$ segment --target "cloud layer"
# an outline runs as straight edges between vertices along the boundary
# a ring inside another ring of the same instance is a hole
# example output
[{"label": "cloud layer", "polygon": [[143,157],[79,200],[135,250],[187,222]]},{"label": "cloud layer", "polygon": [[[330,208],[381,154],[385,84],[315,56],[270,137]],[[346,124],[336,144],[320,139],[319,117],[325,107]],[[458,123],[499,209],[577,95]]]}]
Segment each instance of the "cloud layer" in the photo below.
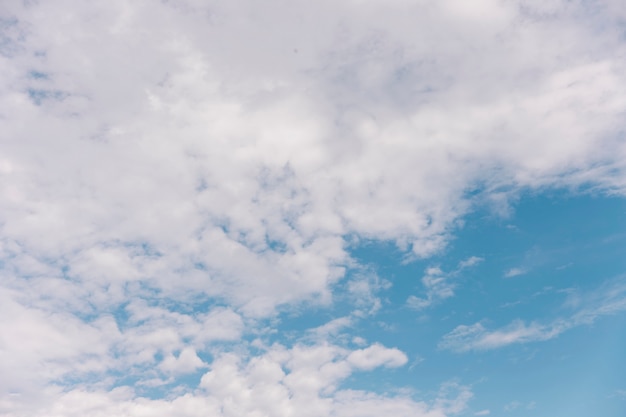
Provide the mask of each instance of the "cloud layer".
[{"label": "cloud layer", "polygon": [[[623,115],[626,108],[626,77],[621,19],[626,17],[618,1],[418,1],[220,2],[191,0],[81,3],[73,0],[30,2],[7,0],[0,7],[0,325],[0,382],[2,415],[256,415],[287,416],[303,406],[312,415],[354,416],[379,415],[442,416],[459,412],[471,394],[463,387],[454,406],[444,400],[428,403],[401,396],[342,389],[337,385],[355,370],[402,366],[407,360],[403,352],[374,343],[362,350],[322,343],[274,347],[256,356],[244,352],[283,311],[332,305],[336,287],[359,266],[349,250],[363,240],[391,241],[411,260],[427,258],[445,249],[468,212],[481,205],[503,214],[520,191],[553,188],[590,188],[621,195],[626,191]],[[551,331],[520,323],[494,337],[479,324],[455,330],[449,340],[471,336],[475,346],[495,345],[486,339],[532,340]],[[158,386],[200,373],[200,384],[166,398],[150,399],[127,387],[125,376],[138,386]],[[453,295],[453,289],[434,269],[424,277],[428,298],[412,302],[420,308]],[[380,281],[351,281],[353,293],[364,295],[353,304],[373,315],[381,305],[374,293]]]}]

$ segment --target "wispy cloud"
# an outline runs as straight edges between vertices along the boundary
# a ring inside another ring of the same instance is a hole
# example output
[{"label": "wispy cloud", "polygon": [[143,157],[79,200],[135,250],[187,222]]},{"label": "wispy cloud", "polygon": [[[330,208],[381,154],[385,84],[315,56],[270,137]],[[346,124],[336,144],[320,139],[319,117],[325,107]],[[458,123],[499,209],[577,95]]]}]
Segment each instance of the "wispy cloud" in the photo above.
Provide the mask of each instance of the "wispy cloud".
[{"label": "wispy cloud", "polygon": [[617,389],[611,396],[611,397],[615,397],[626,400],[626,390]]},{"label": "wispy cloud", "polygon": [[521,402],[517,401],[513,401],[507,404],[503,407],[504,411],[509,412],[515,410],[519,408],[523,405]]},{"label": "wispy cloud", "polygon": [[314,339],[319,340],[327,340],[330,338],[336,338],[339,333],[347,328],[353,324],[355,319],[349,316],[341,317],[340,318],[334,319],[318,327],[308,330],[309,333],[314,336]]},{"label": "wispy cloud", "polygon": [[526,273],[528,271],[524,268],[523,268],[515,267],[517,268],[512,268],[508,270],[504,273],[504,277],[506,278],[510,278],[522,275]]},{"label": "wispy cloud", "polygon": [[426,291],[426,296],[422,298],[412,295],[407,300],[407,305],[416,310],[421,310],[441,301],[454,295],[455,284],[449,280],[449,276],[443,272],[439,267],[431,267],[426,270],[426,274],[422,279],[422,283]]},{"label": "wispy cloud", "polygon": [[626,284],[620,279],[596,290],[586,295],[584,300],[575,312],[568,317],[556,319],[546,323],[533,322],[527,323],[521,320],[515,320],[508,325],[496,330],[489,330],[480,322],[470,325],[460,325],[443,337],[439,344],[439,348],[460,352],[475,350],[489,350],[503,347],[514,344],[549,340],[574,327],[591,324],[601,317],[618,313],[626,310]]},{"label": "wispy cloud", "polygon": [[459,264],[459,269],[462,269],[472,267],[477,265],[483,262],[484,260],[483,258],[475,256],[473,256],[461,261]]},{"label": "wispy cloud", "polygon": [[450,272],[444,272],[440,267],[430,267],[426,269],[425,274],[421,280],[426,293],[424,298],[413,295],[409,296],[407,300],[407,305],[411,308],[417,310],[421,310],[431,306],[453,296],[457,284],[455,280],[465,269],[473,267],[484,261],[484,259],[476,256],[472,256],[464,260],[460,261],[456,269]]}]

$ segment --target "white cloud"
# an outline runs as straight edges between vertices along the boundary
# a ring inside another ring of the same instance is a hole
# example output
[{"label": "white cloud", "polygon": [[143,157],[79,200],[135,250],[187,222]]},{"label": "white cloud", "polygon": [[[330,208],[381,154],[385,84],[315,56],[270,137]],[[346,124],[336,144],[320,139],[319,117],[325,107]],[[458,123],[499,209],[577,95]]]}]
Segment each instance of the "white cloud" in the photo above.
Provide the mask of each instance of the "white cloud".
[{"label": "white cloud", "polygon": [[504,277],[506,278],[510,278],[522,275],[526,273],[527,272],[525,269],[521,268],[511,268],[504,273]]},{"label": "white cloud", "polygon": [[480,322],[470,325],[460,325],[444,336],[439,344],[439,348],[460,352],[475,350],[487,350],[499,348],[513,344],[533,342],[549,340],[574,327],[591,324],[603,316],[615,314],[626,310],[626,286],[622,277],[589,293],[583,300],[578,303],[577,308],[569,317],[556,319],[544,324],[533,322],[527,324],[519,319],[497,330],[489,330]]},{"label": "white cloud", "polygon": [[359,317],[372,315],[378,312],[382,306],[382,302],[379,293],[391,287],[391,282],[381,278],[376,274],[371,271],[363,271],[354,274],[347,283],[347,291],[352,303],[357,308],[352,314]]},{"label": "white cloud", "polygon": [[408,360],[404,353],[397,349],[389,349],[379,344],[375,344],[370,347],[352,352],[347,358],[348,363],[359,369],[369,370],[379,366],[394,367],[404,366]]},{"label": "white cloud", "polygon": [[242,416],[256,416],[260,411],[270,416],[286,416],[295,413],[304,416],[335,415],[349,417],[372,417],[391,414],[403,417],[440,417],[448,415],[446,410],[402,396],[387,397],[361,391],[342,390],[330,397],[286,397],[290,393],[282,388],[280,382],[269,383],[265,385],[255,384],[248,377],[233,373],[226,376],[237,378],[233,383],[224,385],[233,389],[233,395],[227,401],[220,401],[219,397],[203,393],[185,394],[169,400],[159,400],[135,398],[127,390],[119,389],[109,393],[77,390],[61,394],[58,400],[45,411],[45,416],[56,417],[75,417],[87,415],[98,417],[110,415],[122,415],[133,417],[148,415],[154,416],[197,417],[209,415],[229,417]]},{"label": "white cloud", "polygon": [[334,319],[323,325],[310,330],[318,339],[323,340],[327,340],[331,336],[336,336],[340,332],[353,324],[353,320],[350,316],[340,317],[341,318]]},{"label": "white cloud", "polygon": [[464,260],[459,263],[459,269],[463,269],[475,266],[483,262],[484,260],[483,258],[475,256],[472,256]]},{"label": "white cloud", "polygon": [[567,323],[554,323],[549,326],[543,326],[536,323],[527,324],[518,320],[499,330],[489,331],[480,323],[476,323],[473,325],[459,325],[451,332],[445,335],[439,345],[441,348],[461,352],[471,350],[488,350],[503,347],[511,344],[531,342],[551,339],[559,334],[566,329]]},{"label": "white cloud", "polygon": [[[436,400],[430,403],[416,401],[407,396],[398,395],[390,396],[339,388],[339,383],[347,378],[355,370],[369,370],[378,366],[391,367],[400,366],[406,362],[406,357],[400,351],[375,344],[366,348],[352,351],[330,344],[308,346],[300,345],[289,348],[279,345],[273,345],[260,354],[252,356],[234,352],[218,354],[202,378],[199,388],[162,399],[141,398],[131,387],[119,387],[107,392],[96,389],[77,388],[63,392],[47,389],[47,397],[37,404],[0,402],[1,411],[9,411],[9,415],[39,416],[120,415],[193,416],[210,415],[230,417],[255,415],[260,412],[270,416],[290,415],[295,412],[305,416],[330,415],[353,416],[373,416],[382,411],[397,411],[401,416],[436,417],[455,414],[463,410],[471,395],[467,388],[453,384],[445,384]],[[160,366],[169,372],[190,372],[204,366],[192,349],[185,349],[176,357],[168,357]]]},{"label": "white cloud", "polygon": [[442,409],[445,413],[454,415],[462,412],[467,408],[467,403],[473,396],[473,394],[469,388],[461,385],[458,382],[450,381],[441,385],[435,404]]},{"label": "white cloud", "polygon": [[474,415],[479,416],[490,415],[490,413],[491,413],[489,409],[483,409],[485,410],[481,410],[474,413]]},{"label": "white cloud", "polygon": [[364,338],[357,336],[352,339],[352,341],[353,343],[358,346],[362,346],[366,344],[367,342]]},{"label": "white cloud", "polygon": [[[72,4],[72,16],[57,16],[62,8],[46,3],[23,5],[12,1],[5,11],[17,18],[6,43],[12,52],[2,57],[5,76],[2,88],[3,131],[7,132],[3,170],[8,179],[2,208],[5,237],[22,243],[28,253],[36,258],[65,256],[71,273],[83,280],[151,280],[152,285],[172,291],[170,282],[224,297],[250,315],[271,315],[276,305],[311,298],[328,303],[328,285],[341,277],[347,260],[343,236],[350,233],[400,242],[421,258],[443,249],[457,221],[473,204],[463,197],[465,190],[486,183],[485,198],[500,185],[522,187],[575,185],[590,182],[614,189],[619,188],[623,149],[610,133],[619,131],[623,108],[624,75],[614,58],[619,42],[572,21],[572,8],[554,7],[561,19],[535,21],[533,25],[514,24],[533,18],[537,5],[522,6],[488,1],[467,10],[449,2],[419,14],[423,6],[402,3],[396,10],[350,3],[268,7],[251,17],[246,6],[207,5],[188,2],[161,5],[111,3],[87,8]],[[147,256],[128,249],[130,244],[148,244],[159,256]],[[435,51],[430,43],[406,42],[424,38],[442,39]],[[63,32],[49,22],[64,20]],[[41,96],[37,106],[27,92]],[[294,24],[293,13],[305,17]],[[206,24],[209,15],[218,24]]]},{"label": "white cloud", "polygon": [[407,305],[416,310],[422,310],[440,302],[446,299],[454,296],[454,292],[457,285],[455,281],[462,272],[466,269],[477,265],[484,260],[478,257],[473,256],[460,262],[457,268],[451,272],[444,272],[438,267],[430,267],[426,269],[424,277],[422,279],[422,283],[426,291],[425,297],[421,298],[414,295],[409,296],[407,300]]},{"label": "white cloud", "polygon": [[176,357],[172,354],[165,357],[158,367],[167,373],[178,374],[184,374],[193,372],[202,367],[207,366],[197,355],[195,349],[189,347],[183,349]]},{"label": "white cloud", "polygon": [[417,310],[421,310],[428,307],[437,302],[453,296],[454,292],[455,284],[450,281],[448,276],[438,267],[432,267],[427,269],[424,277],[422,278],[422,282],[426,290],[426,298],[420,298],[412,295],[407,300],[408,306]]},{"label": "white cloud", "polygon": [[399,367],[407,362],[406,355],[397,349],[374,344],[363,349],[351,350],[325,343],[314,345],[297,345],[291,348],[276,344],[266,348],[260,354],[252,355],[241,352],[216,353],[215,359],[209,364],[203,363],[193,348],[187,347],[173,355],[166,355],[158,367],[168,375],[184,374],[208,367],[197,388],[191,387],[182,393],[155,400],[141,397],[132,387],[124,386],[106,392],[96,387],[89,389],[80,386],[67,390],[46,387],[43,398],[35,403],[20,402],[18,397],[0,403],[0,411],[13,415],[36,416],[120,415],[137,416],[148,414],[152,415],[199,416],[207,413],[218,416],[255,415],[260,412],[273,416],[289,415],[297,410],[304,415],[314,416],[324,412],[333,415],[375,415],[376,410],[396,410],[403,415],[432,417],[454,414],[463,409],[470,396],[467,388],[460,386],[445,386],[435,402],[429,403],[416,401],[407,396],[388,396],[360,391],[339,389],[339,384],[355,371],[371,370],[377,367]]},{"label": "white cloud", "polygon": [[[274,345],[264,356],[251,359],[248,363],[230,354],[214,362],[212,370],[203,377],[201,386],[211,395],[232,400],[222,403],[224,415],[244,415],[255,410],[271,415],[286,415],[297,410],[299,414],[312,416],[321,415],[377,415],[375,411],[388,410],[399,410],[403,416],[413,414],[419,416],[441,415],[442,410],[439,405],[430,406],[400,397],[384,397],[360,391],[337,390],[338,382],[348,377],[353,369],[371,369],[377,366],[400,366],[406,362],[406,357],[396,349],[389,349],[379,345],[373,345],[367,348],[350,352],[332,345],[325,344],[316,346],[297,346],[289,350]],[[466,402],[461,396],[452,396],[448,401]]]},{"label": "white cloud", "polygon": [[3,346],[2,355],[8,359],[0,363],[0,380],[0,390],[4,393],[11,392],[22,393],[23,397],[36,396],[45,381],[59,380],[69,375],[80,375],[103,372],[113,365],[109,352],[110,347],[120,339],[120,333],[112,317],[104,315],[89,323],[84,322],[68,313],[62,312],[52,313],[26,307],[15,301],[17,294],[0,289],[0,346]]}]

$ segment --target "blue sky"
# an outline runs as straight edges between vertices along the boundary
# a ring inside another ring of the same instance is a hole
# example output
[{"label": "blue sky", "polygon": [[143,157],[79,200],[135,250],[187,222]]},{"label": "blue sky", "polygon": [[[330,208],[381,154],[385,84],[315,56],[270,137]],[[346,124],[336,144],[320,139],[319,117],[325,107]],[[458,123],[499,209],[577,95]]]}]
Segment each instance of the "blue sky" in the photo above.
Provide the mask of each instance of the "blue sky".
[{"label": "blue sky", "polygon": [[623,116],[626,112],[625,11],[621,1],[520,0],[260,1],[29,1],[7,0],[0,5],[0,416],[334,417],[623,416],[626,405],[626,160]]},{"label": "blue sky", "polygon": [[[572,324],[572,328],[543,340],[512,338],[497,348],[456,353],[441,349],[441,339],[458,325],[471,325],[478,322],[492,330],[504,328],[518,321],[548,326],[558,320],[571,322],[578,311],[588,308],[583,300],[586,294],[595,294],[600,299],[612,291],[623,293],[624,201],[620,199],[564,193],[524,196],[516,205],[514,214],[504,218],[483,211],[472,215],[445,252],[426,261],[401,265],[399,253],[391,248],[372,245],[359,252],[362,259],[373,263],[380,274],[395,282],[385,295],[390,306],[379,314],[385,323],[394,323],[394,330],[380,330],[380,323],[363,327],[386,340],[395,340],[409,356],[419,358],[418,363],[403,376],[393,375],[393,379],[408,381],[423,390],[441,378],[461,377],[472,382],[475,398],[472,409],[490,409],[493,414],[526,415],[550,415],[561,412],[582,416],[598,410],[607,415],[619,415],[624,405],[618,393],[624,383],[622,354],[625,341],[621,329],[624,325],[624,314],[597,315],[589,324]],[[480,263],[453,276],[454,295],[439,302],[431,308],[413,312],[406,305],[407,294],[416,294],[421,297],[427,292],[418,280],[434,265],[444,271],[457,269],[459,263],[471,256],[481,257]]]}]

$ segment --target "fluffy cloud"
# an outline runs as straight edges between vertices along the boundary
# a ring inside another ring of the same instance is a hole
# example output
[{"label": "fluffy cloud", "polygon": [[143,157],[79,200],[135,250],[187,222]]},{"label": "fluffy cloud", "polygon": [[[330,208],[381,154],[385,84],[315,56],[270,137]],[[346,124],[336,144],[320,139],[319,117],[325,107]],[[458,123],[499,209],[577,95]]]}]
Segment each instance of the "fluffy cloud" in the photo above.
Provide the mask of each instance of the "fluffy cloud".
[{"label": "fluffy cloud", "polygon": [[244,2],[231,6],[183,1],[155,6],[141,1],[130,6],[116,2],[85,7],[11,2],[5,7],[4,78],[1,104],[4,136],[3,234],[9,242],[19,241],[31,258],[63,258],[70,275],[86,281],[116,286],[118,281],[141,280],[168,291],[201,290],[212,296],[224,297],[250,315],[270,315],[276,305],[313,297],[327,303],[329,285],[341,277],[347,260],[343,236],[350,234],[394,241],[423,258],[443,248],[458,218],[472,206],[465,192],[477,189],[487,194],[502,189],[591,184],[621,192],[623,149],[619,135],[625,87],[620,62],[614,57],[621,46],[611,32],[595,33],[595,19],[582,20],[583,6],[567,7],[557,1],[548,9],[533,2],[487,2],[462,8],[455,3],[399,3],[392,7],[351,3],[280,4],[261,8]]},{"label": "fluffy cloud", "polygon": [[206,365],[197,355],[197,354],[193,348],[184,348],[177,357],[171,354],[162,361],[159,367],[164,371],[168,373],[181,374],[191,373]]},{"label": "fluffy cloud", "polygon": [[432,404],[414,401],[410,397],[401,395],[387,396],[352,390],[338,389],[337,384],[349,376],[353,369],[360,369],[362,364],[351,359],[356,352],[364,352],[368,355],[367,366],[396,366],[395,358],[398,354],[396,349],[388,349],[378,345],[352,352],[332,345],[298,346],[289,349],[275,344],[264,353],[251,358],[233,353],[227,353],[216,358],[202,378],[198,389],[166,400],[154,400],[136,397],[130,388],[118,388],[108,392],[77,389],[60,394],[43,410],[26,407],[21,408],[19,415],[26,416],[103,416],[107,415],[138,416],[149,414],[159,416],[199,416],[210,415],[227,417],[264,415],[271,416],[287,416],[296,414],[307,416],[331,415],[336,416],[376,416],[383,412],[394,412],[401,416],[438,417],[455,414],[464,409],[469,396],[467,387],[446,384]]}]

